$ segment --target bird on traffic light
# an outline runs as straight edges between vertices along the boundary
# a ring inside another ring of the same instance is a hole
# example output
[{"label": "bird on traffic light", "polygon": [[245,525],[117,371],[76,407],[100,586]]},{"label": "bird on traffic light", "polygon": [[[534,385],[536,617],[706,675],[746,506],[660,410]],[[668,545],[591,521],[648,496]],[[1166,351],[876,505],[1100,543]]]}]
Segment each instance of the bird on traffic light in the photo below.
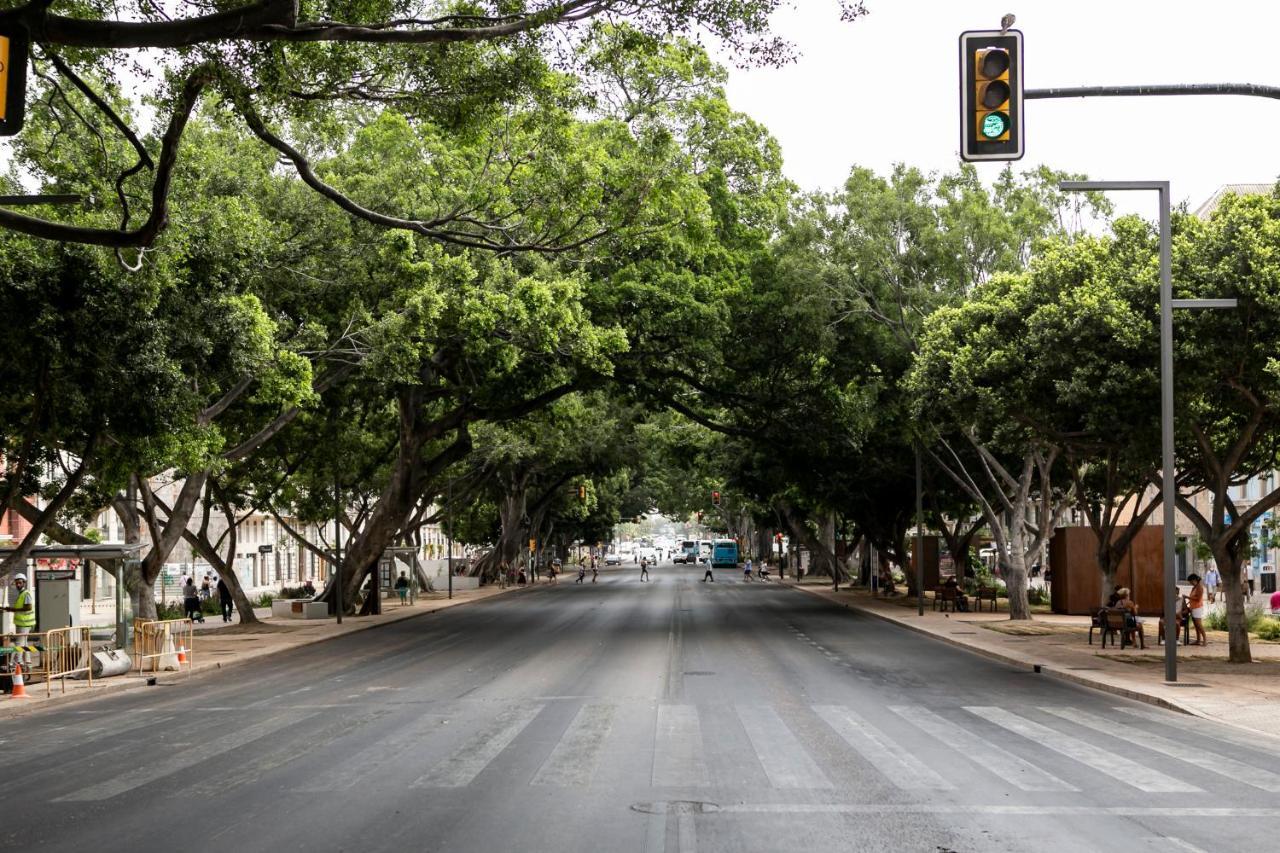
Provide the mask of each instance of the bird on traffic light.
[{"label": "bird on traffic light", "polygon": [[1014,13],[1006,13],[1001,20],[1001,32],[1002,34],[1006,32],[1012,27],[1016,20]]}]

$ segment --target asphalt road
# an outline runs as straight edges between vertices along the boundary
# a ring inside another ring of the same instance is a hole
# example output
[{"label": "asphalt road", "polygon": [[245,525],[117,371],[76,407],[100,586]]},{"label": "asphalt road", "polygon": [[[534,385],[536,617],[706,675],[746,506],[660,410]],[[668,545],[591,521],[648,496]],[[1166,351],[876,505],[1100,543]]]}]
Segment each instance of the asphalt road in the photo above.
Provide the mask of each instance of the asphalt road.
[{"label": "asphalt road", "polygon": [[0,722],[0,764],[6,784],[0,846],[14,850],[349,851],[733,851],[1209,851],[1265,849],[1280,811],[1280,756],[1195,720],[1005,667],[776,584],[742,583],[739,572],[717,570],[717,583],[700,583],[701,570],[667,564],[642,584],[634,567],[609,568],[596,585],[573,582],[506,595],[280,655],[269,662]]}]

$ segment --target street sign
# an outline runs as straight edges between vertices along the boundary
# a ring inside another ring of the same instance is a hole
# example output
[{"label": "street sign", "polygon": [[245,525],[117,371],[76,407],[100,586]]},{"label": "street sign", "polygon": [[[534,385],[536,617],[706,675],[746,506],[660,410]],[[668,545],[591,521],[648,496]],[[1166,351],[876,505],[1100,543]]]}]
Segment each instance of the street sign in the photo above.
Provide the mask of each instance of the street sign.
[{"label": "street sign", "polygon": [[960,37],[960,100],[961,158],[967,161],[1008,161],[1022,158],[1024,150],[1023,79],[1023,34],[1017,30],[964,31]]},{"label": "street sign", "polygon": [[266,545],[260,545],[258,548],[258,552],[261,554],[268,554],[273,553],[273,545],[268,544]]},{"label": "street sign", "polygon": [[37,581],[77,580],[77,569],[57,569],[55,570],[36,570],[35,575]]},{"label": "street sign", "polygon": [[28,34],[20,24],[6,22],[0,25],[0,136],[13,136],[21,130],[25,118],[26,70],[28,58]]}]

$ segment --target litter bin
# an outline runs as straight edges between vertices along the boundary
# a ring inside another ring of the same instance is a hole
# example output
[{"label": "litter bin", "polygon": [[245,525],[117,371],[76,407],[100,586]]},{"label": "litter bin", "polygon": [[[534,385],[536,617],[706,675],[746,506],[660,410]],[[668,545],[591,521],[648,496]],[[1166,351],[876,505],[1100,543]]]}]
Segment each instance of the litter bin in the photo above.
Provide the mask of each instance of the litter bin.
[{"label": "litter bin", "polygon": [[1269,594],[1276,592],[1277,586],[1276,573],[1266,573],[1260,575],[1261,581],[1261,592]]}]

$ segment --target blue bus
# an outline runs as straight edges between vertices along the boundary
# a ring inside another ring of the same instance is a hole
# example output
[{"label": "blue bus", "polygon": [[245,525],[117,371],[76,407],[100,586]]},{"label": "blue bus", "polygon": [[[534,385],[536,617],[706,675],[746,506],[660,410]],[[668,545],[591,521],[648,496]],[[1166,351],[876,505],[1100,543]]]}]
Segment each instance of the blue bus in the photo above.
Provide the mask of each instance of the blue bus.
[{"label": "blue bus", "polygon": [[739,561],[739,551],[737,541],[729,539],[718,539],[713,542],[711,558],[711,566],[715,568],[737,568]]}]

